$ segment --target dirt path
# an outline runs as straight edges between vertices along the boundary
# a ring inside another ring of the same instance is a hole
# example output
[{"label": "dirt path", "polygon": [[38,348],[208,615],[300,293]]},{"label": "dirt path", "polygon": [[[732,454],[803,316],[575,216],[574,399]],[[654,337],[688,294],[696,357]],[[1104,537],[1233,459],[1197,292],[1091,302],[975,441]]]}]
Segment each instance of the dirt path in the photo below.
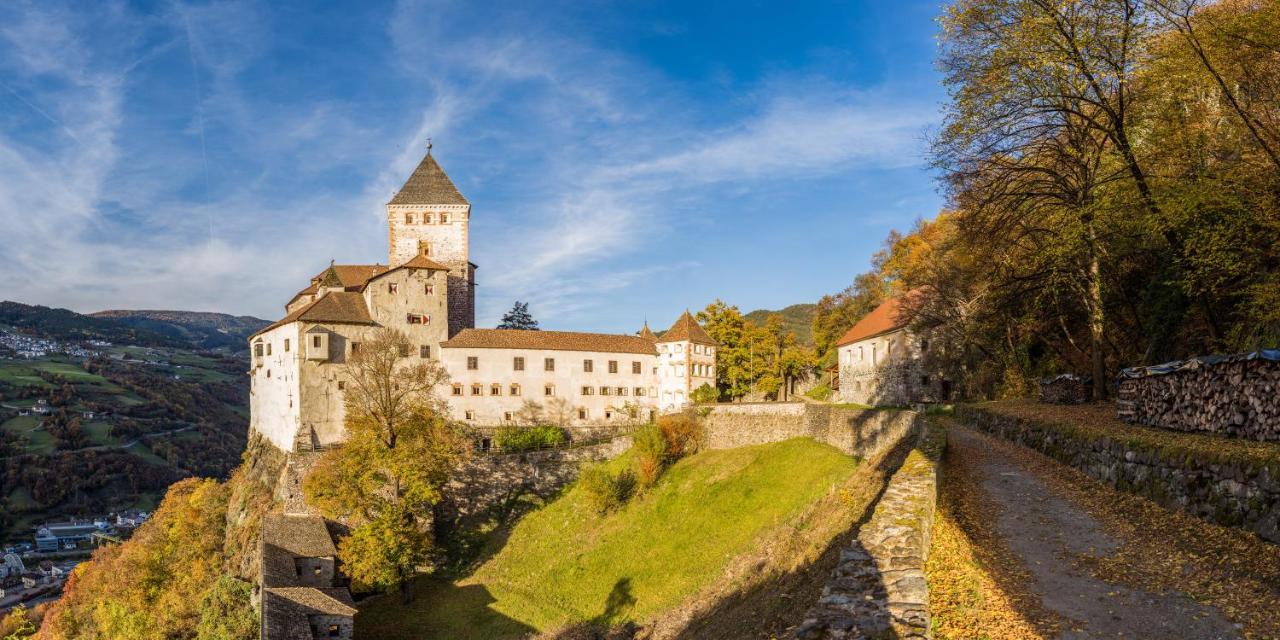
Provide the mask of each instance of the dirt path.
[{"label": "dirt path", "polygon": [[997,507],[993,516],[994,531],[1030,575],[1029,587],[1045,609],[1064,620],[1056,637],[1068,640],[1092,638],[1149,638],[1203,640],[1242,638],[1237,628],[1215,608],[1199,603],[1180,593],[1157,593],[1106,582],[1094,576],[1086,566],[1116,552],[1123,542],[1105,531],[1101,523],[1080,506],[1054,492],[1039,474],[1043,471],[1028,466],[1015,457],[992,452],[1009,445],[955,424],[950,427],[949,447],[975,474],[958,480],[975,482]]}]

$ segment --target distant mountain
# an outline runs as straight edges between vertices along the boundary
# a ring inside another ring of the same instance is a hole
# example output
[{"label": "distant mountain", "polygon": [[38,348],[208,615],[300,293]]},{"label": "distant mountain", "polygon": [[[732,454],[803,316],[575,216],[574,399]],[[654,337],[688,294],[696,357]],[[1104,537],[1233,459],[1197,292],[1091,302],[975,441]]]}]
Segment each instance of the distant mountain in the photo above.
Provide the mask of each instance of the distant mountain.
[{"label": "distant mountain", "polygon": [[755,324],[763,326],[770,315],[777,314],[782,316],[783,324],[786,329],[795,333],[800,344],[806,346],[813,346],[811,324],[817,305],[810,303],[802,303],[789,306],[777,311],[769,310],[757,310],[747,313],[744,317]]},{"label": "distant mountain", "polygon": [[209,348],[226,347],[237,350],[246,348],[246,339],[255,332],[268,325],[269,321],[250,316],[234,316],[222,313],[163,310],[108,310],[89,314],[93,318],[111,319],[142,330],[146,330],[181,339],[198,348]]},{"label": "distant mountain", "polygon": [[190,343],[180,337],[131,324],[115,318],[98,318],[84,315],[65,309],[23,304],[4,300],[0,305],[0,325],[6,325],[47,338],[59,340],[103,340],[115,343],[159,347],[189,347]]}]

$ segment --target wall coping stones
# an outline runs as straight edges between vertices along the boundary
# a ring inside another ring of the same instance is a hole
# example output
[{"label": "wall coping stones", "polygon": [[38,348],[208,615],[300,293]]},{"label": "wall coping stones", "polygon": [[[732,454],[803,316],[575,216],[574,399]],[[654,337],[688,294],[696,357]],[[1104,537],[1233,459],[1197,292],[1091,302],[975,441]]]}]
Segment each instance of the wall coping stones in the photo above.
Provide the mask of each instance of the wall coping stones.
[{"label": "wall coping stones", "polygon": [[890,479],[870,520],[861,526],[857,535],[843,551],[820,600],[809,610],[794,637],[800,640],[875,638],[932,638],[928,590],[924,570],[929,548],[939,480],[941,454],[945,446],[945,430],[926,426],[923,416],[913,414],[914,431],[919,434],[917,444]]}]

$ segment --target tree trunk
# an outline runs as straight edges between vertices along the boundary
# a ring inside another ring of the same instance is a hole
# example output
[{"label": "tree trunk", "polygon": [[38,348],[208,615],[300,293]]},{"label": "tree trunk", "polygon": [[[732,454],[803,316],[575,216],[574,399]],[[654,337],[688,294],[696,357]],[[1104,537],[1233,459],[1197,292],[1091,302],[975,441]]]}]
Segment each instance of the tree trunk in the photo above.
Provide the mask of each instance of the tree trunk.
[{"label": "tree trunk", "polygon": [[1097,238],[1092,216],[1086,214],[1083,220],[1085,228],[1089,276],[1086,305],[1088,312],[1088,322],[1090,334],[1091,370],[1094,400],[1104,400],[1107,396],[1106,371],[1103,349],[1105,344],[1105,313],[1102,292],[1102,280],[1100,260],[1097,248]]}]

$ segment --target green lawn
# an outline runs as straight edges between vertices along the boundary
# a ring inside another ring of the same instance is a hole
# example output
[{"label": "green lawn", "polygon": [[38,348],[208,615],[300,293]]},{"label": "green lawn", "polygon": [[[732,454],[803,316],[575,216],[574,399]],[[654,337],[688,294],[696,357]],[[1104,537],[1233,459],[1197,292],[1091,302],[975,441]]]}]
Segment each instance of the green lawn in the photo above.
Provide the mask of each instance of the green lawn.
[{"label": "green lawn", "polygon": [[[601,518],[590,511],[580,490],[575,487],[550,505],[525,517],[512,532],[505,545],[471,576],[453,583],[431,578],[419,579],[417,600],[406,608],[395,597],[379,598],[362,609],[356,626],[362,638],[480,639],[521,637],[532,630],[552,630],[569,623],[592,620],[615,622],[648,619],[677,605],[717,579],[735,557],[752,550],[754,543],[795,517],[852,473],[858,463],[833,448],[805,438],[786,442],[697,454],[672,467],[652,491],[618,512]],[[610,464],[627,464],[629,456]]]},{"label": "green lawn", "polygon": [[83,425],[85,431],[90,442],[94,445],[112,445],[122,443],[119,439],[109,435],[110,427],[110,423],[94,421]]},{"label": "green lawn", "polygon": [[15,361],[0,361],[0,380],[15,386],[26,386],[49,387],[53,386],[39,377],[31,366]]},{"label": "green lawn", "polygon": [[34,416],[17,416],[3,423],[0,428],[26,439],[28,443],[26,450],[29,452],[42,454],[51,452],[54,448],[53,436],[43,429],[32,431],[35,426],[39,424],[41,418]]}]

